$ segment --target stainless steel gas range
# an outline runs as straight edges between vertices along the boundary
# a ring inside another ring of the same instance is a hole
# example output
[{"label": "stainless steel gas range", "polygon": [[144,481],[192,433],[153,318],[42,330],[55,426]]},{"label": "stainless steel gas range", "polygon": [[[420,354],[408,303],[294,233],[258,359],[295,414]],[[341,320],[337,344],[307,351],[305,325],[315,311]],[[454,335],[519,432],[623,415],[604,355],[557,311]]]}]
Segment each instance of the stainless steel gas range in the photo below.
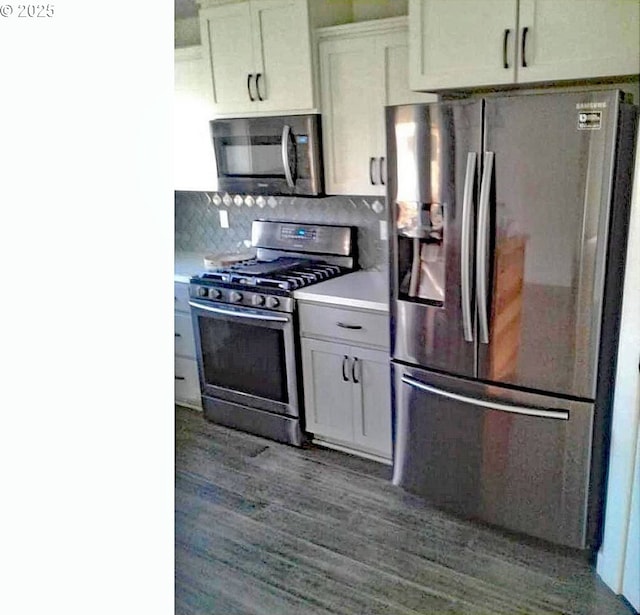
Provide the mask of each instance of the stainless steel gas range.
[{"label": "stainless steel gas range", "polygon": [[298,375],[300,369],[296,321],[294,290],[356,270],[356,231],[355,227],[266,221],[254,221],[252,227],[252,245],[258,249],[255,259],[197,275],[190,279],[190,298],[204,414],[211,421],[300,447],[304,440],[300,385]]}]

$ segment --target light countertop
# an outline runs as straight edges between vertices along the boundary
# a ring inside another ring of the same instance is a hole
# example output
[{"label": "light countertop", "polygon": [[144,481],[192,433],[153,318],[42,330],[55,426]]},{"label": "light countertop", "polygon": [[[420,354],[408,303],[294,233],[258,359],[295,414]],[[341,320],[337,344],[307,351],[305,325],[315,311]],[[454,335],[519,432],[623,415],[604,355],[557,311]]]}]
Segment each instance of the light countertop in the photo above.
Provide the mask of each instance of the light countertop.
[{"label": "light countertop", "polygon": [[389,293],[388,286],[388,276],[386,272],[372,271],[358,271],[294,291],[294,299],[303,300],[371,310],[382,312],[388,312]]},{"label": "light countertop", "polygon": [[191,276],[204,271],[204,259],[205,253],[199,252],[175,252],[174,259],[174,281],[189,283]]}]

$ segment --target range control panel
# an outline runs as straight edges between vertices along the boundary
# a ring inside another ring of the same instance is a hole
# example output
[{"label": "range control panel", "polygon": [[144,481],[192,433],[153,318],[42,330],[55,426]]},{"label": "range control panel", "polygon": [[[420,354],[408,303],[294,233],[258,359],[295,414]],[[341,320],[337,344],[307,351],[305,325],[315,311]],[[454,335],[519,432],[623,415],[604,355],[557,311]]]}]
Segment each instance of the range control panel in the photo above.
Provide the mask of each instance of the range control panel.
[{"label": "range control panel", "polygon": [[190,285],[190,297],[197,300],[213,301],[221,303],[260,309],[261,308],[281,312],[293,312],[294,302],[293,297],[279,296],[271,294],[264,294],[238,288],[227,288],[215,287],[205,284],[197,284],[192,282]]},{"label": "range control panel", "polygon": [[287,240],[300,240],[315,241],[318,235],[318,228],[299,226],[286,225],[281,227],[281,238]]}]

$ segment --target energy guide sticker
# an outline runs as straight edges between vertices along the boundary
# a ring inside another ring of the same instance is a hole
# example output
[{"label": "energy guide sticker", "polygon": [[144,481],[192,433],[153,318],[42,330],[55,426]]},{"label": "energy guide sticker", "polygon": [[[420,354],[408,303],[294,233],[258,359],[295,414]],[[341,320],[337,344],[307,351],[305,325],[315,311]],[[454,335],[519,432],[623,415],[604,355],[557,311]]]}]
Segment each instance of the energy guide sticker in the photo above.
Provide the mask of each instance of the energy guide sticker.
[{"label": "energy guide sticker", "polygon": [[582,111],[578,113],[578,130],[600,130],[602,122],[602,111],[593,111]]}]

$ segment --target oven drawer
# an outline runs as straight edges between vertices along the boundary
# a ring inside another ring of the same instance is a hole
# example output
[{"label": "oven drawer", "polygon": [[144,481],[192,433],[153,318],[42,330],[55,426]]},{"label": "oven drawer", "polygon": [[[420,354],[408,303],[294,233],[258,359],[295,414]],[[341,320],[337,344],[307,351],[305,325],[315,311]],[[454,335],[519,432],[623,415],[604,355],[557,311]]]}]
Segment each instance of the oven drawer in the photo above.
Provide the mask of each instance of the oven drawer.
[{"label": "oven drawer", "polygon": [[174,315],[175,329],[174,327],[175,337],[175,355],[190,357],[195,358],[195,341],[192,326],[191,315],[187,313],[177,312]]},{"label": "oven drawer", "polygon": [[189,299],[189,284],[185,283],[178,282],[174,282],[174,304],[175,310],[186,312],[190,312]]},{"label": "oven drawer", "polygon": [[339,307],[300,302],[299,309],[301,335],[308,337],[330,338],[336,340],[352,342],[379,347],[385,349],[389,348],[389,324],[388,315],[379,313]]},{"label": "oven drawer", "polygon": [[175,380],[175,403],[183,403],[189,406],[201,408],[201,394],[198,375],[198,370],[196,360],[180,357],[175,357],[175,368],[174,372]]}]

